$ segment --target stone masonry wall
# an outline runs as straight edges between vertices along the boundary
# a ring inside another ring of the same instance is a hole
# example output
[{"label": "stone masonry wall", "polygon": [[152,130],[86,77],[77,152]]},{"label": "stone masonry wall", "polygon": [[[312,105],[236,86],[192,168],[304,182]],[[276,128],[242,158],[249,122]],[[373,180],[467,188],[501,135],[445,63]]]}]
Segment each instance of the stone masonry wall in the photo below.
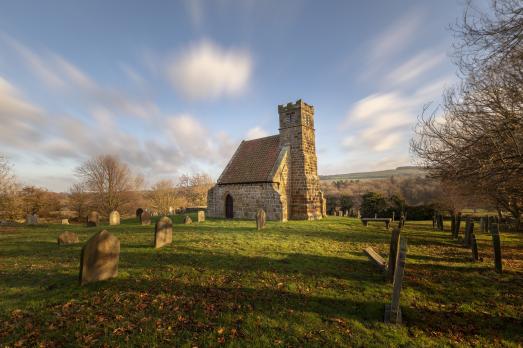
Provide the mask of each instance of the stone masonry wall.
[{"label": "stone masonry wall", "polygon": [[282,207],[282,198],[279,192],[279,188],[277,183],[260,183],[256,184],[239,184],[217,185],[210,189],[208,193],[208,203],[207,212],[209,217],[225,218],[225,200],[228,193],[233,199],[233,206],[234,218],[243,219],[255,219],[257,210],[260,208],[264,209],[267,215],[267,219],[281,221],[284,219]]},{"label": "stone masonry wall", "polygon": [[280,138],[281,144],[290,144],[290,177],[289,181],[290,191],[290,219],[322,219],[321,208],[319,178],[317,172],[317,159],[315,147],[314,112],[313,106],[307,104],[300,100],[296,102],[278,106],[278,110],[280,119]]}]

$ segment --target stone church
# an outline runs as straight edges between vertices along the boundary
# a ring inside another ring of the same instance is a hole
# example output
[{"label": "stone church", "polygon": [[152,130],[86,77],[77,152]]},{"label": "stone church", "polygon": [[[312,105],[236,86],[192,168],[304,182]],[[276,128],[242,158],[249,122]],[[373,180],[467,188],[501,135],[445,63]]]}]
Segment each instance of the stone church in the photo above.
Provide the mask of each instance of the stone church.
[{"label": "stone church", "polygon": [[314,107],[298,99],[297,102],[278,106],[280,134],[242,142],[219,178],[216,185],[209,190],[207,213],[209,217],[250,219],[254,219],[259,208],[264,209],[267,214],[267,219],[280,221],[321,219],[326,213],[326,203],[320,188],[317,170],[317,158],[315,146]]}]

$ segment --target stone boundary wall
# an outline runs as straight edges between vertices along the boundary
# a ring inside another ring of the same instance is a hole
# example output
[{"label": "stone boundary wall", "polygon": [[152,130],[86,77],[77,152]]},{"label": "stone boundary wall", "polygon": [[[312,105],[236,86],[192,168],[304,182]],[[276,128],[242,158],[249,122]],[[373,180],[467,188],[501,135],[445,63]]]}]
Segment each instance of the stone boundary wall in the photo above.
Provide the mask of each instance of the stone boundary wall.
[{"label": "stone boundary wall", "polygon": [[254,183],[250,184],[237,184],[217,185],[210,189],[208,193],[208,199],[207,216],[218,218],[225,218],[225,200],[228,193],[233,197],[233,210],[235,219],[255,219],[257,211],[261,208],[266,212],[268,220],[285,221],[285,213],[282,209],[282,198],[279,192],[277,183]]}]

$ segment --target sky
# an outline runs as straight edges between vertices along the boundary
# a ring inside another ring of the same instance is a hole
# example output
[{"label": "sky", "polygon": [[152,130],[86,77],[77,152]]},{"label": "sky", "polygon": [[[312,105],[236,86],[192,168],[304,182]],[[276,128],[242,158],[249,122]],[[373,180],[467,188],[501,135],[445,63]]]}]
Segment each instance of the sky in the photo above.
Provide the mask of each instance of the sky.
[{"label": "sky", "polygon": [[443,90],[456,82],[456,69],[451,60],[453,35],[449,28],[463,13],[464,1],[453,0],[425,1],[314,1],[274,0],[103,1],[0,1],[0,152],[8,156],[20,181],[58,191],[66,191],[75,180],[74,169],[84,161],[99,154],[116,154],[151,185],[159,179],[176,179],[180,174],[206,172],[216,179],[241,141],[278,133],[278,105],[302,99],[315,107],[316,144],[319,175],[386,169],[413,163],[409,143],[416,120],[426,104],[439,105]]}]

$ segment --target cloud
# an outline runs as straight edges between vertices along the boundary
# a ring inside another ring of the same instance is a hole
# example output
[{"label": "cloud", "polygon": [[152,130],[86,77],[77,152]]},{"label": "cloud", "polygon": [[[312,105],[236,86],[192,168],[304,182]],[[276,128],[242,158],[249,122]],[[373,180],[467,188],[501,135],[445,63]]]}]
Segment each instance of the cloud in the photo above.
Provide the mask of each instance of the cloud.
[{"label": "cloud", "polygon": [[260,138],[265,137],[269,135],[265,130],[258,126],[255,127],[250,129],[249,129],[246,134],[245,138],[246,140],[250,140]]},{"label": "cloud", "polygon": [[414,81],[420,77],[444,62],[446,58],[445,53],[437,52],[430,50],[425,50],[406,61],[389,73],[386,78],[389,83],[394,84],[402,84]]},{"label": "cloud", "polygon": [[390,59],[391,56],[401,51],[411,43],[416,36],[422,23],[424,13],[418,9],[411,9],[410,11],[400,18],[387,28],[374,40],[370,51],[371,59],[375,62],[383,63]]},{"label": "cloud", "polygon": [[234,49],[224,49],[209,41],[202,41],[190,47],[169,61],[166,68],[166,75],[173,87],[187,98],[195,100],[210,99],[217,99],[221,97],[237,96],[242,93],[247,89],[250,79],[252,71],[252,61],[248,52],[244,50]]}]

